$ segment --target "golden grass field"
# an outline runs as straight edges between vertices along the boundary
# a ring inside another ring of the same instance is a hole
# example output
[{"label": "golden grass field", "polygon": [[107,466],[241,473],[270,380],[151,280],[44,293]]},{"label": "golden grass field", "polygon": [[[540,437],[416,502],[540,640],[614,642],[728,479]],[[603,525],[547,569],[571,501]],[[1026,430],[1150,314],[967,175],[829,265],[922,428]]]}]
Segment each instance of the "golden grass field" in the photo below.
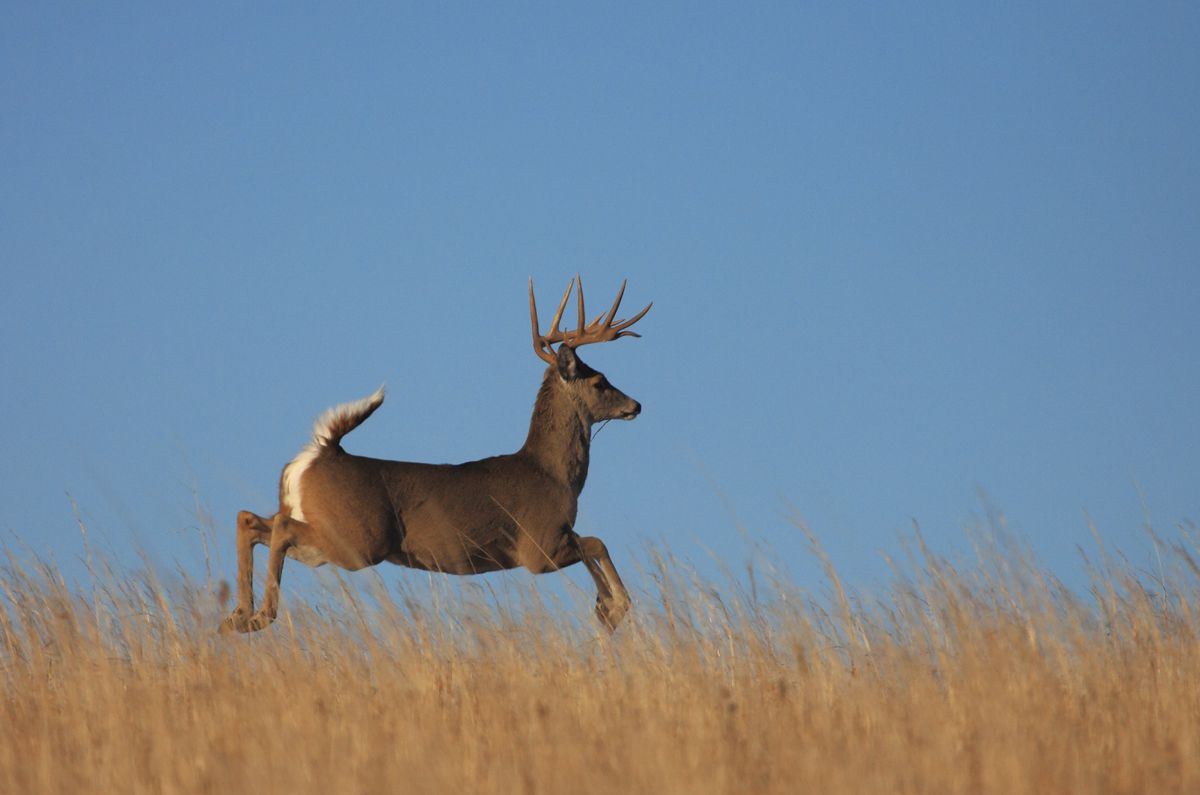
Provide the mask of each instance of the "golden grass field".
[{"label": "golden grass field", "polygon": [[1042,573],[1020,548],[984,540],[977,562],[952,566],[916,542],[888,590],[868,598],[847,597],[832,565],[810,592],[760,572],[714,586],[668,556],[647,554],[631,616],[610,639],[590,615],[589,593],[561,604],[541,599],[538,578],[495,594],[487,584],[452,590],[437,583],[418,597],[398,589],[397,582],[426,582],[427,575],[390,568],[311,600],[286,588],[279,622],[257,635],[228,637],[213,632],[223,615],[222,584],[119,573],[94,562],[92,585],[68,590],[56,568],[10,552],[0,580],[0,793],[382,793],[1200,793],[1200,657],[1195,536],[1185,528],[1177,542],[1153,541],[1162,565],[1144,573],[1099,547],[1093,555],[1091,593],[1072,595]]}]

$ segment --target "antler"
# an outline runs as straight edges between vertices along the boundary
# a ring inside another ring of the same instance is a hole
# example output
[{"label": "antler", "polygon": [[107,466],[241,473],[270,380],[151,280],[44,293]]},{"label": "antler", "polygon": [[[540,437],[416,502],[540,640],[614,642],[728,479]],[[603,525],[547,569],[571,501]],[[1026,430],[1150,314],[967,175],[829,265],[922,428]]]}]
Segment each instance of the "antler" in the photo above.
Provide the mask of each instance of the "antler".
[{"label": "antler", "polygon": [[[641,337],[638,333],[627,330],[647,313],[652,306],[652,302],[628,320],[614,320],[622,299],[628,280],[624,281],[610,310],[598,316],[590,323],[586,323],[586,317],[581,276],[576,276],[568,286],[554,316],[550,330],[546,335],[540,333],[532,280],[530,277],[530,309],[534,349],[536,354],[545,361],[552,364],[556,361],[553,344],[562,343],[572,348],[587,344],[614,340],[626,336]],[[570,295],[577,282],[578,328],[573,331],[560,331],[558,327]]]}]

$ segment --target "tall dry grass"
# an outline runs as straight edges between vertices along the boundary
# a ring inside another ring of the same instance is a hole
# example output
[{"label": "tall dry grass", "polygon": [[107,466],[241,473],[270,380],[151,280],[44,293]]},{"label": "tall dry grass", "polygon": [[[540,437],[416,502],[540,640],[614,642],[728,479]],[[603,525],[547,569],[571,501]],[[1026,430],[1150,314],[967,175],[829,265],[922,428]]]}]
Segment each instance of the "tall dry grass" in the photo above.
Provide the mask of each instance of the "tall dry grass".
[{"label": "tall dry grass", "polygon": [[871,600],[849,596],[831,565],[818,594],[804,597],[793,583],[754,574],[716,587],[665,555],[649,555],[635,612],[610,640],[590,617],[585,596],[559,604],[542,602],[536,582],[497,593],[485,587],[397,593],[394,571],[356,586],[314,600],[287,593],[279,623],[258,635],[229,638],[213,634],[223,613],[215,584],[100,570],[89,587],[69,589],[54,566],[8,559],[0,583],[0,792],[284,792],[979,793],[1200,792],[1200,648],[1197,643],[1198,569],[1189,535],[1157,546],[1163,563],[1148,575],[1098,551],[1090,594],[1075,596],[1043,574],[1021,549],[984,541],[977,564],[954,567],[915,542],[888,592]]}]

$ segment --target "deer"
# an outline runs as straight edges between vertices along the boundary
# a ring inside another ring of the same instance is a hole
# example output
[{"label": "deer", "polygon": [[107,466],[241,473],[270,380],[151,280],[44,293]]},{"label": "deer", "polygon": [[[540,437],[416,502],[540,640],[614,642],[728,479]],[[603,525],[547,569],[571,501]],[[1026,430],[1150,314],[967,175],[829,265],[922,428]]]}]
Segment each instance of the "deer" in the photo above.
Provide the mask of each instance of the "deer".
[{"label": "deer", "polygon": [[[578,357],[577,347],[641,335],[629,329],[651,309],[652,302],[627,320],[616,319],[628,280],[623,282],[610,309],[587,323],[581,275],[569,283],[546,334],[540,331],[532,276],[529,282],[529,304],[534,353],[546,363],[525,442],[517,452],[456,464],[412,463],[359,456],[344,451],[340,441],[379,408],[384,399],[384,386],[366,398],[327,409],[314,423],[311,439],[281,471],[278,512],[268,518],[243,509],[236,515],[237,572],[237,606],[219,627],[221,633],[259,631],[276,621],[282,572],[286,557],[315,568],[329,563],[351,572],[385,562],[427,571],[464,576],[521,567],[540,575],[583,562],[597,589],[595,613],[605,630],[613,633],[632,602],[602,539],[575,532],[578,503],[588,472],[593,425],[615,419],[633,420],[642,407]],[[254,547],[269,548],[262,606],[254,610]],[[558,329],[572,291],[577,295],[578,323],[575,330]]]}]

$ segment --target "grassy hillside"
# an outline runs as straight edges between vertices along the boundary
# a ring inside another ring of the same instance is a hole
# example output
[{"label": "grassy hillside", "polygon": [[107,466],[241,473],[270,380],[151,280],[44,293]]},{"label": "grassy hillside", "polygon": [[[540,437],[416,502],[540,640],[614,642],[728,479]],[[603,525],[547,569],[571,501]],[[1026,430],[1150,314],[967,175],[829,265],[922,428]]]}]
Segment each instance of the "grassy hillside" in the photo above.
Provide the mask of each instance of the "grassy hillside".
[{"label": "grassy hillside", "polygon": [[1162,569],[1145,575],[1098,550],[1090,595],[1072,595],[1044,576],[1020,550],[984,543],[978,566],[954,568],[917,544],[887,593],[868,600],[847,597],[833,568],[811,596],[787,581],[715,586],[668,558],[651,559],[631,618],[610,638],[593,622],[586,593],[570,604],[544,604],[532,577],[526,590],[459,598],[446,588],[418,595],[396,591],[393,573],[313,602],[287,593],[277,625],[253,636],[224,637],[213,633],[227,607],[221,583],[163,583],[150,576],[103,571],[84,592],[68,590],[53,566],[7,561],[0,583],[0,792],[216,792],[923,793],[1200,792],[1200,660],[1197,569],[1191,540],[1159,544]]}]

